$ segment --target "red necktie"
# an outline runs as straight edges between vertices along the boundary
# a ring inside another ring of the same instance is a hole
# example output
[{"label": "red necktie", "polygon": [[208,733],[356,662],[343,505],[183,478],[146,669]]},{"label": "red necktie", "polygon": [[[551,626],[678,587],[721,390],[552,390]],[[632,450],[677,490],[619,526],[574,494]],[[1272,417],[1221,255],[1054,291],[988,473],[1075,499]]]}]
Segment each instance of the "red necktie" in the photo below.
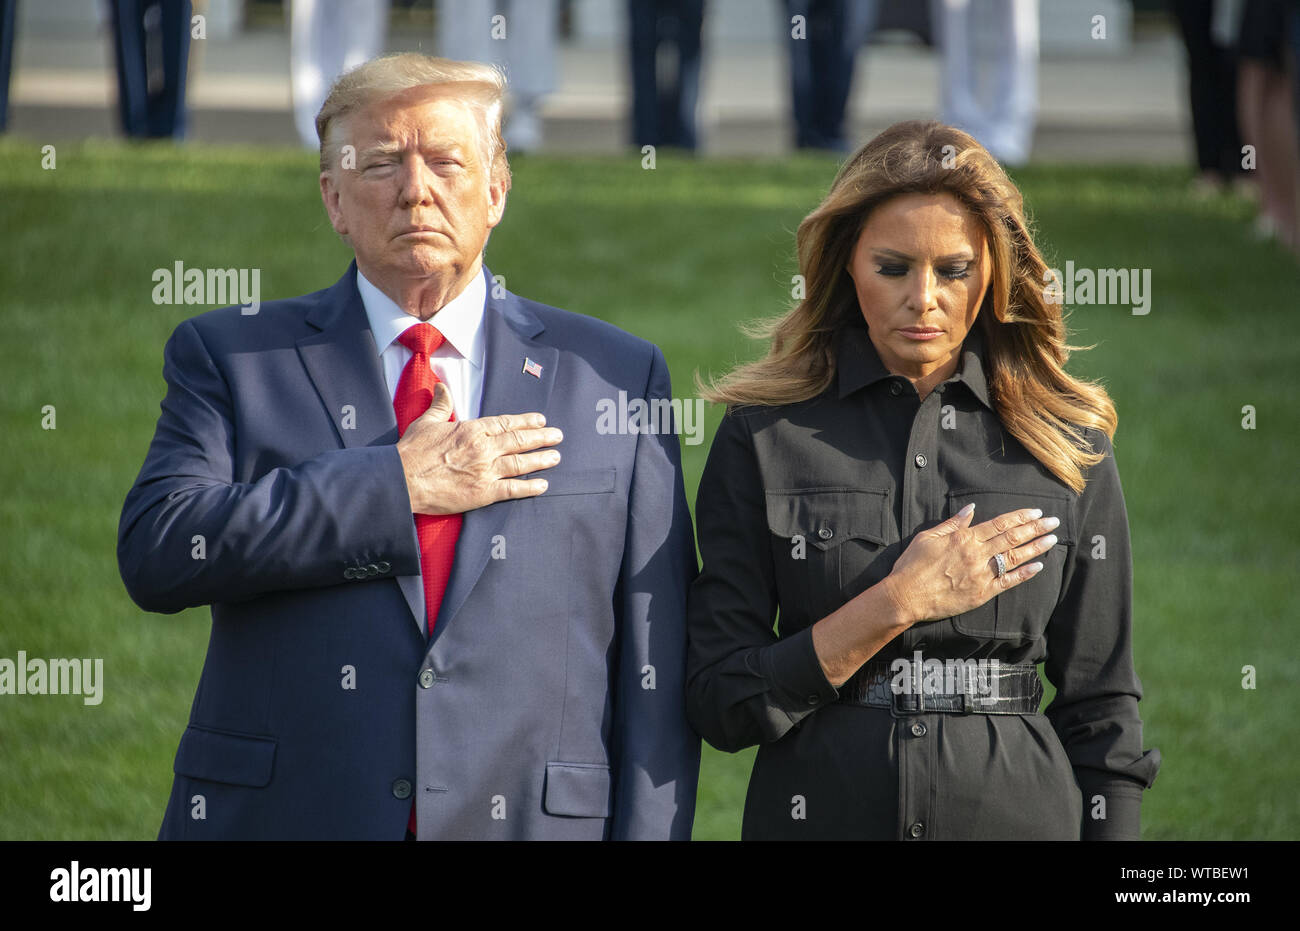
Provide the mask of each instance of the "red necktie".
[{"label": "red necktie", "polygon": [[[413,353],[401,374],[394,398],[394,406],[399,434],[403,436],[411,423],[426,411],[431,404],[435,386],[440,382],[430,365],[430,356],[444,341],[444,337],[432,324],[418,323],[407,328],[397,339]],[[453,563],[456,543],[463,520],[463,514],[433,515],[415,513],[414,518],[420,550],[421,570],[425,594],[427,631],[432,636]],[[407,828],[413,834],[417,833],[415,803],[413,802]],[[448,419],[455,420],[454,413]]]},{"label": "red necktie", "polygon": [[[440,381],[430,366],[430,356],[444,341],[444,336],[433,326],[427,323],[416,323],[404,331],[397,339],[413,353],[402,372],[394,398],[394,406],[399,434],[403,436],[411,423],[426,411],[431,404],[435,387]],[[463,514],[433,515],[416,513],[414,517],[421,554],[420,561],[425,594],[427,631],[432,636],[453,563],[456,543],[463,521]]]}]

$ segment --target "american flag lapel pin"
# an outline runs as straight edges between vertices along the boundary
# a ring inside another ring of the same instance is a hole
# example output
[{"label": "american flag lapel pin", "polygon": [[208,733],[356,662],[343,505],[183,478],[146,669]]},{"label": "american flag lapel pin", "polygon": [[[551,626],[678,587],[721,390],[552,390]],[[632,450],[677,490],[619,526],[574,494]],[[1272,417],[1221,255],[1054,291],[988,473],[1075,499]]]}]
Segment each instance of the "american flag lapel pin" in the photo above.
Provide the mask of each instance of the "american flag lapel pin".
[{"label": "american flag lapel pin", "polygon": [[522,372],[533,376],[540,379],[542,374],[543,367],[538,363],[526,357],[524,361]]}]

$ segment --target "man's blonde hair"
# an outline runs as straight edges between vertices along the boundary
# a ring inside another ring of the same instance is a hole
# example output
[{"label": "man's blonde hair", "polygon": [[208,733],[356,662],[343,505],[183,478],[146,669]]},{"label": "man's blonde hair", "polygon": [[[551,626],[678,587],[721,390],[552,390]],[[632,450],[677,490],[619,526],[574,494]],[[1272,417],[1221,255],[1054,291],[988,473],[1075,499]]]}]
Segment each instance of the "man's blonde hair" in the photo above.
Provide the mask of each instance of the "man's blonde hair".
[{"label": "man's blonde hair", "polygon": [[346,117],[379,98],[417,87],[446,86],[469,106],[478,119],[481,150],[493,180],[503,180],[508,190],[511,181],[502,126],[506,78],[498,68],[490,64],[433,57],[417,53],[401,53],[373,59],[346,72],[334,82],[315,121],[320,144],[320,167],[322,172],[329,171],[338,163],[341,146],[340,127]]}]

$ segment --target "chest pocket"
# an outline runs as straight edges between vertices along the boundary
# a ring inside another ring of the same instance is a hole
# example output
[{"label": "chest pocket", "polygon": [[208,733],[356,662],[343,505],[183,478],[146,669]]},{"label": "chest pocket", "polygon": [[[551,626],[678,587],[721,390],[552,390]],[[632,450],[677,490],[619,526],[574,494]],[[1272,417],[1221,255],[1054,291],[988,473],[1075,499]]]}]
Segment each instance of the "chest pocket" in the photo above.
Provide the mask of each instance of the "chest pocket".
[{"label": "chest pocket", "polygon": [[539,498],[543,500],[564,496],[614,493],[616,486],[616,470],[612,468],[602,469],[567,471],[543,470],[529,474],[528,478],[542,478],[547,480],[548,488]]},{"label": "chest pocket", "polygon": [[1076,543],[1072,501],[1068,494],[1054,495],[1037,491],[1026,493],[1015,491],[971,490],[948,492],[947,518],[969,503],[976,504],[974,523],[981,523],[1007,512],[1025,508],[1040,508],[1045,516],[1055,516],[1062,522],[1054,532],[1059,542],[1038,560],[1045,564],[1042,571],[972,611],[953,618],[953,623],[958,632],[971,637],[1029,641],[1043,636],[1061,595],[1064,566]]},{"label": "chest pocket", "polygon": [[772,490],[766,493],[766,507],[781,613],[782,632],[786,635],[826,616],[887,574],[896,555],[897,532],[888,509],[888,492],[884,490],[840,487]]}]

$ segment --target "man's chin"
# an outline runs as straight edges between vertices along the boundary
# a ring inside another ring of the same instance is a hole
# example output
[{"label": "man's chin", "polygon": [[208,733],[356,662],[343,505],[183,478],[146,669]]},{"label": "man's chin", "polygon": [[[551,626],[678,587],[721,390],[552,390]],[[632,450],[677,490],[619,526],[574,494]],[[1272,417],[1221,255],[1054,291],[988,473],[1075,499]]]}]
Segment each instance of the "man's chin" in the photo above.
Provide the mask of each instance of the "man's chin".
[{"label": "man's chin", "polygon": [[464,266],[460,255],[449,250],[420,246],[420,247],[402,251],[393,258],[389,265],[396,273],[405,277],[419,278],[456,276]]}]

